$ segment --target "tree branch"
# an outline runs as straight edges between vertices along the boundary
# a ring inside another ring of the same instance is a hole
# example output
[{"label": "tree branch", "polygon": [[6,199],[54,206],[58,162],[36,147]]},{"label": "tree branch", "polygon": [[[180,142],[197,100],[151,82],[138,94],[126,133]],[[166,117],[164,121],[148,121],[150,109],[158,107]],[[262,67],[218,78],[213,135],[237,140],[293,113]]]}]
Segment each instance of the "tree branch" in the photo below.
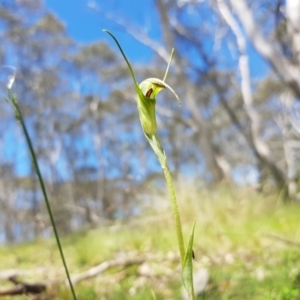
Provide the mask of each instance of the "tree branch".
[{"label": "tree branch", "polygon": [[120,26],[126,31],[126,33],[133,37],[134,39],[150,48],[152,50],[161,57],[164,61],[168,63],[169,61],[170,53],[166,51],[165,47],[164,47],[159,43],[151,39],[137,27],[132,25],[128,20],[125,21],[120,18],[117,18],[113,15],[111,15],[105,12],[100,8],[97,6],[93,6],[92,9],[96,11],[107,19]]},{"label": "tree branch", "polygon": [[252,14],[250,10],[246,4],[244,0],[231,0],[231,4],[238,16],[245,29],[253,44],[257,51],[268,61],[269,61],[276,71],[289,85],[300,98],[300,73],[299,66],[295,66],[290,63],[280,52],[276,50],[276,47],[272,46],[259,32],[254,21]]},{"label": "tree branch", "polygon": [[293,48],[294,56],[297,61],[298,65],[300,65],[300,0],[287,0],[286,3],[286,15],[288,22],[288,32],[291,38],[293,44]]},{"label": "tree branch", "polygon": [[239,66],[241,78],[241,90],[243,99],[245,106],[245,110],[248,116],[250,121],[251,131],[251,137],[253,145],[256,150],[260,160],[268,167],[270,171],[280,188],[282,188],[285,184],[285,178],[283,174],[272,159],[271,156],[271,152],[267,144],[261,139],[259,131],[260,125],[260,118],[253,105],[253,100],[251,88],[249,65],[249,60],[246,49],[246,41],[244,36],[239,26],[227,5],[223,0],[218,0],[217,2],[219,11],[222,16],[228,25],[231,29],[235,36],[239,52]]},{"label": "tree branch", "polygon": [[15,284],[15,287],[8,289],[0,291],[0,296],[11,296],[15,295],[32,294],[39,294],[45,291],[46,289],[46,285],[43,283],[39,283],[33,284],[19,281],[16,276],[13,276],[9,278],[9,282],[10,281]]}]

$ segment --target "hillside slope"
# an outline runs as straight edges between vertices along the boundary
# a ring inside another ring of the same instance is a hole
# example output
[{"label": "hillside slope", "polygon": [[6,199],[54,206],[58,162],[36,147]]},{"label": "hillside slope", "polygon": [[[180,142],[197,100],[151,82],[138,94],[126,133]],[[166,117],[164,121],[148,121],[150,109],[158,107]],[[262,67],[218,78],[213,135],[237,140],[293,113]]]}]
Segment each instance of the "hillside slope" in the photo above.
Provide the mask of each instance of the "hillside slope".
[{"label": "hillside slope", "polygon": [[[300,298],[300,204],[279,205],[276,196],[263,197],[253,191],[234,188],[221,187],[212,191],[193,191],[193,187],[182,184],[179,188],[178,195],[182,214],[183,228],[186,242],[194,218],[197,219],[194,250],[195,254],[194,270],[205,269],[209,272],[209,281],[204,292],[198,299],[255,299],[259,300],[272,299],[291,300]],[[104,299],[181,299],[180,268],[173,218],[168,208],[167,196],[156,196],[152,204],[148,204],[152,209],[140,217],[100,228],[85,230],[61,239],[63,247],[79,299],[89,300]],[[15,286],[7,280],[10,275],[15,274],[20,281],[47,284],[47,291],[42,298],[34,298],[28,296],[0,297],[0,299],[72,299],[69,291],[65,284],[65,276],[54,240],[46,239],[29,243],[0,247],[0,292]]]}]

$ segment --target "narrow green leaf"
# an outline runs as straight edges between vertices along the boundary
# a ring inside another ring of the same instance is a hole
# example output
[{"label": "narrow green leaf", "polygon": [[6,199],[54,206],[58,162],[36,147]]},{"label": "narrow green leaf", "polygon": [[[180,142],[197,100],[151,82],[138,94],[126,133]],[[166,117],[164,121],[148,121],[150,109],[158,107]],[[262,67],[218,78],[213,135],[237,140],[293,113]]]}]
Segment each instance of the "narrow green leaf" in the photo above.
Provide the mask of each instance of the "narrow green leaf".
[{"label": "narrow green leaf", "polygon": [[137,91],[138,93],[140,89],[139,87],[136,79],[132,68],[123,50],[122,49],[122,48],[119,43],[115,37],[112,33],[105,29],[102,31],[105,32],[111,36],[113,38],[117,45],[120,51],[128,66],[132,77]]},{"label": "narrow green leaf", "polygon": [[196,220],[194,222],[191,234],[189,240],[188,248],[187,249],[184,260],[182,272],[182,278],[183,284],[189,296],[189,300],[194,300],[195,298],[193,282],[193,246],[194,234],[195,224]]},{"label": "narrow green leaf", "polygon": [[75,290],[72,282],[63,251],[56,225],[52,211],[51,205],[48,197],[44,181],[41,173],[36,155],[34,150],[33,145],[26,126],[18,102],[17,94],[13,92],[10,87],[7,92],[8,92],[8,101],[12,106],[14,110],[16,120],[19,122],[23,131],[25,138],[29,151],[34,169],[37,175],[45,202],[48,213],[53,230],[57,245],[62,261],[66,274],[71,291],[73,299],[77,300]]}]

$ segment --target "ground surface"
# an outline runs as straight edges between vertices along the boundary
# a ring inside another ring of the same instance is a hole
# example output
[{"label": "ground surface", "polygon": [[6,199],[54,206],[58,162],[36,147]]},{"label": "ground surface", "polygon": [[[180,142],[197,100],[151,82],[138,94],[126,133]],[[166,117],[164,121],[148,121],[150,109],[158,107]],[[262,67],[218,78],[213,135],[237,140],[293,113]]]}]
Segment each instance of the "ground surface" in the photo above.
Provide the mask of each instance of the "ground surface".
[{"label": "ground surface", "polygon": [[[207,268],[210,278],[205,292],[198,299],[212,299],[261,300],[270,299],[287,300],[300,299],[300,204],[294,203],[283,206],[276,196],[262,196],[250,190],[224,187],[208,191],[198,191],[192,187],[178,184],[178,195],[186,242],[194,219],[197,219],[194,247],[195,257],[194,269]],[[103,299],[181,299],[180,269],[178,251],[172,214],[165,205],[159,205],[168,199],[161,194],[153,203],[153,209],[140,218],[131,220],[127,223],[82,231],[62,239],[62,243],[69,267],[73,276],[84,273],[92,268],[101,264],[104,271],[97,276],[80,280],[75,286],[78,298],[86,300]],[[45,282],[48,286],[47,299],[71,299],[69,291],[63,284],[65,277],[54,239],[48,239],[29,243],[0,248],[0,273],[9,269],[16,269],[22,273],[19,279],[29,282]],[[0,290],[14,286],[5,279],[0,280]],[[27,296],[17,296],[13,299],[33,299]],[[1,299],[12,299],[10,296]]]}]

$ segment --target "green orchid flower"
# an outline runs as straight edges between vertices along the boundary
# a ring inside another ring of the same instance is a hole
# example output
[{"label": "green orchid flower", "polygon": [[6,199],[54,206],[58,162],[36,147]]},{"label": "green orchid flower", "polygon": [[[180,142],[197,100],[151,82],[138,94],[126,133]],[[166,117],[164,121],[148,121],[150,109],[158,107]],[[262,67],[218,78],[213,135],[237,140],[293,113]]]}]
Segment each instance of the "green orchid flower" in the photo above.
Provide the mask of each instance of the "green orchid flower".
[{"label": "green orchid flower", "polygon": [[131,66],[127,58],[117,40],[112,33],[106,30],[103,31],[107,33],[114,39],[128,66],[132,76],[137,94],[137,103],[140,121],[144,134],[157,157],[164,172],[165,177],[171,200],[179,248],[182,266],[182,279],[185,287],[191,300],[195,300],[193,281],[192,251],[195,222],[190,237],[187,251],[185,252],[184,242],[182,232],[180,217],[178,206],[170,172],[168,167],[166,154],[162,146],[157,133],[156,110],[155,112],[156,102],[156,97],[160,91],[167,88],[172,92],[180,104],[179,98],[172,88],[168,85],[165,82],[171,62],[173,57],[174,51],[172,51],[165,75],[163,80],[156,78],[149,78],[138,84]]},{"label": "green orchid flower", "polygon": [[[150,135],[155,134],[157,129],[155,108],[156,104],[156,97],[159,92],[163,89],[167,88],[174,94],[180,104],[179,98],[172,88],[164,82],[167,74],[170,63],[169,63],[166,74],[164,80],[156,78],[149,78],[145,80],[138,84],[131,66],[129,62],[117,40],[109,31],[105,30],[103,31],[106,32],[114,39],[124,58],[128,66],[132,76],[138,96],[137,102],[139,114],[140,119],[142,128],[145,134]],[[173,54],[170,58],[172,59]]]}]

